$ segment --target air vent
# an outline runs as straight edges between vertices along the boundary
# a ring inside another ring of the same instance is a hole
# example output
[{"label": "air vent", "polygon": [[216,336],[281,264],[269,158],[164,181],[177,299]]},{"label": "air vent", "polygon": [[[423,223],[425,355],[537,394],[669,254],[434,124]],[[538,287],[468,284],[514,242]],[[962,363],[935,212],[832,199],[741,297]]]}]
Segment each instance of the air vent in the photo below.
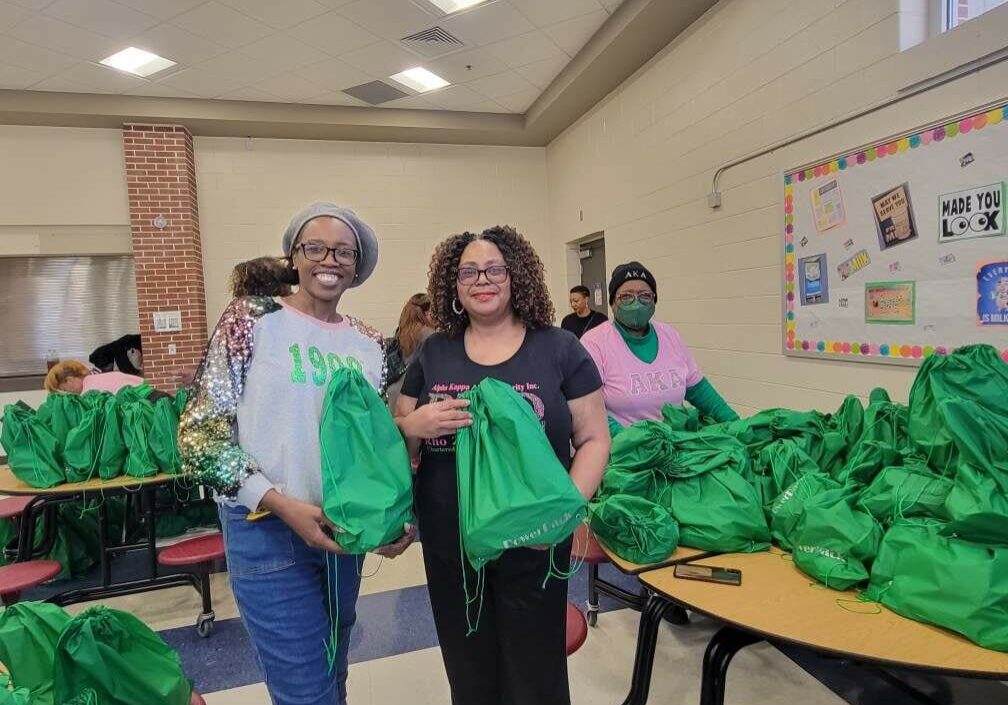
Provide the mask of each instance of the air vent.
[{"label": "air vent", "polygon": [[436,58],[465,47],[465,43],[440,26],[435,26],[399,39],[404,46],[417,53],[428,58]]},{"label": "air vent", "polygon": [[344,88],[343,92],[357,99],[368,103],[372,105],[376,105],[411,95],[383,82],[377,80],[345,89]]}]

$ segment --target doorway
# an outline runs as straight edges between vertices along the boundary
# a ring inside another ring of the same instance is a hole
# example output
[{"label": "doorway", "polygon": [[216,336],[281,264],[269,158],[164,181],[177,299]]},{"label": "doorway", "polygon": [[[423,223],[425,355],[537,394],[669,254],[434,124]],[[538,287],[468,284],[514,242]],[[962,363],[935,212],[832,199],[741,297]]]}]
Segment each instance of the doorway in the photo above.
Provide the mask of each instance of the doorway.
[{"label": "doorway", "polygon": [[588,288],[591,294],[589,303],[592,309],[609,316],[608,306],[605,249],[604,233],[595,233],[576,245],[581,267],[580,284]]}]

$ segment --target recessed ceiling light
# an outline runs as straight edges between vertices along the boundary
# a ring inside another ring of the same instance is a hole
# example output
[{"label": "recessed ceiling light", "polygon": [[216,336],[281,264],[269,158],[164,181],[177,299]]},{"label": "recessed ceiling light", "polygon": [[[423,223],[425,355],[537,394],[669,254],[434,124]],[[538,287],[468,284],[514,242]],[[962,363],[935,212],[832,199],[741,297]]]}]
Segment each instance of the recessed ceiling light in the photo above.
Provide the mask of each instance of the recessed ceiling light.
[{"label": "recessed ceiling light", "polygon": [[135,47],[130,47],[103,59],[100,63],[107,66],[142,77],[146,77],[175,65],[175,62],[157,55]]},{"label": "recessed ceiling light", "polygon": [[450,14],[485,2],[488,0],[427,0],[447,14]]},{"label": "recessed ceiling light", "polygon": [[390,77],[391,79],[416,91],[423,93],[450,85],[448,81],[422,67],[413,67]]}]

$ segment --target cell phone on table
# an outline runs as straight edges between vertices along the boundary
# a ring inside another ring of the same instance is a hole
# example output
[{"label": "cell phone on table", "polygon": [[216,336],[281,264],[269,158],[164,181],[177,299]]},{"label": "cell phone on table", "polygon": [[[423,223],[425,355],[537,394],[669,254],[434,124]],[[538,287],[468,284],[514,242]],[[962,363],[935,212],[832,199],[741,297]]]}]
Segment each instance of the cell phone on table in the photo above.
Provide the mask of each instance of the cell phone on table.
[{"label": "cell phone on table", "polygon": [[674,565],[674,576],[677,578],[702,581],[735,586],[740,586],[742,578],[741,571],[737,569],[686,563]]}]

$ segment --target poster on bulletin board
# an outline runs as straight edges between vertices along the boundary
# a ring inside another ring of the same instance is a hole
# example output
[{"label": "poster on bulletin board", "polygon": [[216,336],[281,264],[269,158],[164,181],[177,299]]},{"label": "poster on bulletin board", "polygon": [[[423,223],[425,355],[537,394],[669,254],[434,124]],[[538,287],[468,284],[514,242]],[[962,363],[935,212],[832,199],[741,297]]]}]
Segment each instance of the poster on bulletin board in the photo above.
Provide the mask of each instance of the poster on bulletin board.
[{"label": "poster on bulletin board", "polygon": [[916,365],[925,358],[972,343],[993,344],[1008,362],[1008,230],[1005,216],[1008,175],[1008,103],[888,140],[811,166],[788,170],[784,175],[784,351],[787,355]]}]

